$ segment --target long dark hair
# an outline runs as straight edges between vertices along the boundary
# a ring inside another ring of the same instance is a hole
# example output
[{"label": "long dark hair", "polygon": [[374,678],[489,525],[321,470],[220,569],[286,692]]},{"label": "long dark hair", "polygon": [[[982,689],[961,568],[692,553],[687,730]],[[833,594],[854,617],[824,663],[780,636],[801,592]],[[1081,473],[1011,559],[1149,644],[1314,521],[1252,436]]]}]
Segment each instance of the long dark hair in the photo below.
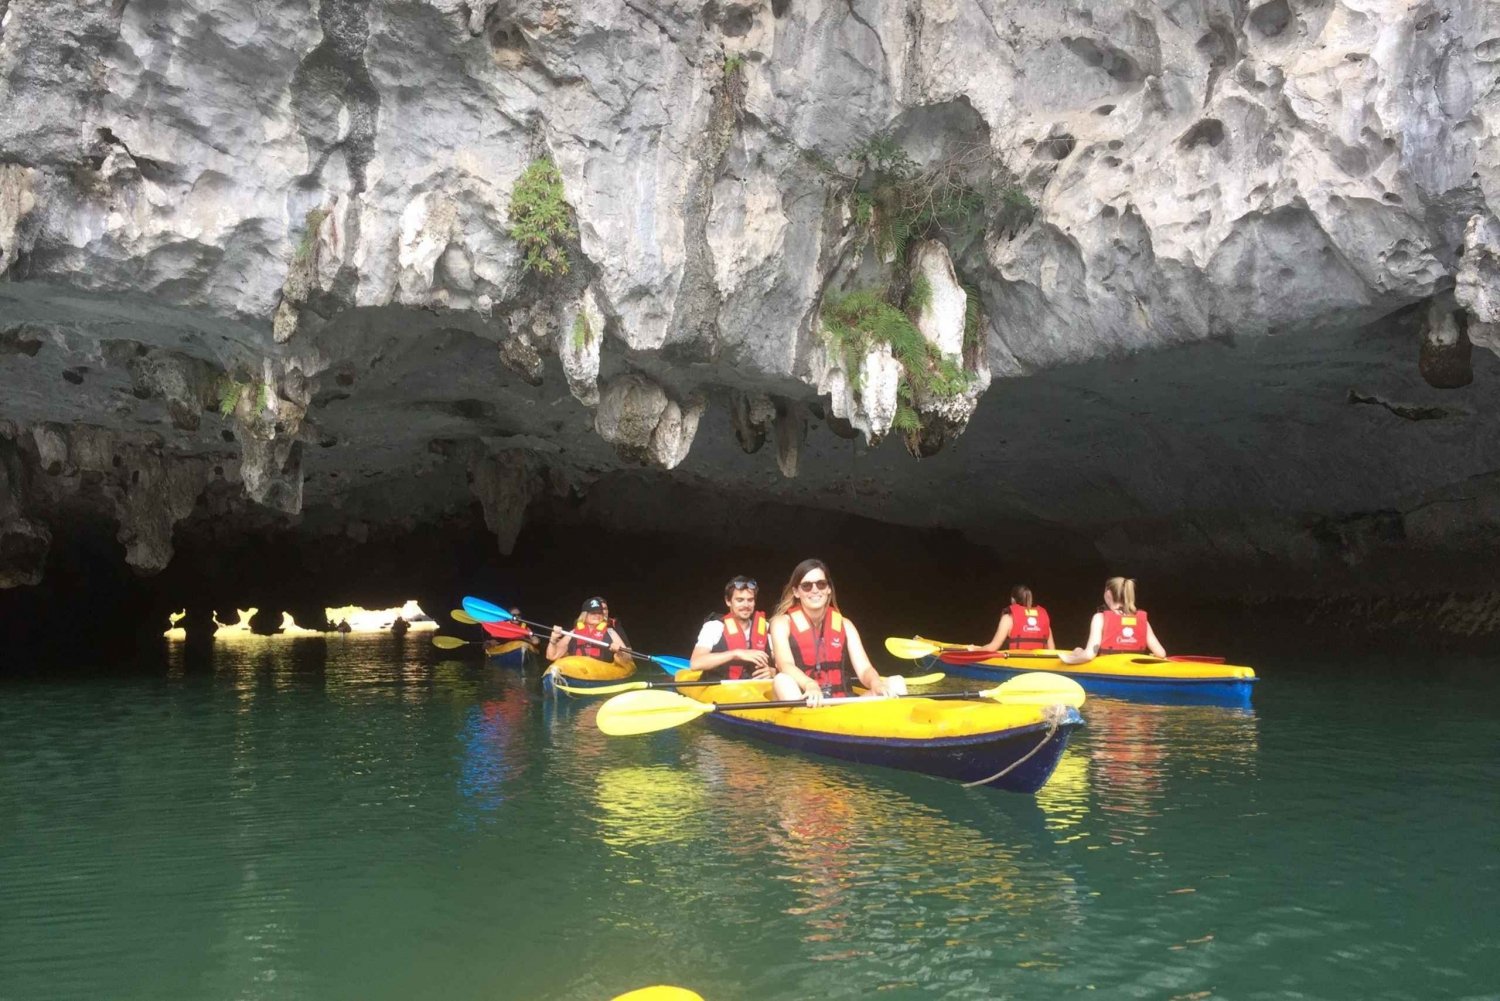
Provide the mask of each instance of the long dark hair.
[{"label": "long dark hair", "polygon": [[837,608],[836,592],[831,572],[823,561],[814,557],[803,561],[794,568],[772,615],[786,614],[794,605],[800,604],[796,594],[797,586],[806,575],[815,569],[822,569],[829,584],[829,608]]},{"label": "long dark hair", "polygon": [[1011,599],[1013,603],[1029,608],[1034,607],[1034,596],[1030,587],[1023,584],[1014,587],[1011,592]]}]

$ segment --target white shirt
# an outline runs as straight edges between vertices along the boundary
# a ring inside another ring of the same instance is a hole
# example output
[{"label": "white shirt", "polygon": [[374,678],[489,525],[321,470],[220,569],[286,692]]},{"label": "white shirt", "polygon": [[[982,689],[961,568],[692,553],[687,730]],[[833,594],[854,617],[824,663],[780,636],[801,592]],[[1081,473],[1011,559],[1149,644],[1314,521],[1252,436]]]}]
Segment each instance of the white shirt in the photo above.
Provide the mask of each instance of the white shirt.
[{"label": "white shirt", "polygon": [[722,620],[716,619],[704,623],[698,635],[696,646],[711,650],[717,645],[724,636],[724,626]]}]

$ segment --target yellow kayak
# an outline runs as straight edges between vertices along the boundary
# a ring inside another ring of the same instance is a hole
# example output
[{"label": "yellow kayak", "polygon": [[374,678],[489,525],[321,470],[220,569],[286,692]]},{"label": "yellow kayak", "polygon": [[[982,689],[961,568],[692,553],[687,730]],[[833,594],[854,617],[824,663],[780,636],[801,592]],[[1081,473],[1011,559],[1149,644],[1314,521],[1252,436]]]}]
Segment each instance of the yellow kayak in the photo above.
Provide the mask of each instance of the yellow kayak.
[{"label": "yellow kayak", "polygon": [[555,681],[559,676],[567,680],[570,687],[594,687],[615,683],[631,677],[636,671],[636,664],[631,659],[622,663],[614,661],[605,661],[583,656],[567,656],[554,660],[543,677],[544,688],[549,691],[553,690]]},{"label": "yellow kayak", "polygon": [[1002,679],[1034,671],[1043,671],[1075,678],[1090,694],[1218,703],[1247,704],[1257,676],[1251,667],[1218,662],[1214,659],[1163,658],[1131,653],[1105,654],[1074,665],[1064,660],[1071,652],[1052,650],[1001,651],[997,652],[946,650],[936,656],[950,673],[988,679]]},{"label": "yellow kayak", "polygon": [[[1054,707],[1004,704],[987,701],[946,701],[904,696],[899,699],[860,700],[814,708],[794,707],[714,712],[707,716],[709,723],[783,746],[860,763],[892,767],[967,782],[983,780],[1019,762],[1018,766],[994,782],[993,787],[1022,792],[1036,792],[1051,774],[1073,730],[1083,723],[1076,709]],[[771,698],[771,682],[740,682],[724,685],[679,689],[679,694],[705,702],[729,704]]]}]

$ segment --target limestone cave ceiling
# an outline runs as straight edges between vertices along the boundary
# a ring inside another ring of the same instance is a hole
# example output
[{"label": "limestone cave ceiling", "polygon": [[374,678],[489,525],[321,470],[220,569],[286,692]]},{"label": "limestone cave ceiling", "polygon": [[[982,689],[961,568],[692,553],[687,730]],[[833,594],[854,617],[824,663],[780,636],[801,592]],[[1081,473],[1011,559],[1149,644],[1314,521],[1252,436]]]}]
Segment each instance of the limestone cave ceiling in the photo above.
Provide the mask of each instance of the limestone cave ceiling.
[{"label": "limestone cave ceiling", "polygon": [[1106,561],[1297,566],[1329,558],[1354,574],[1363,555],[1397,545],[1441,556],[1491,546],[1500,512],[1500,224],[1493,213],[1500,179],[1500,10],[1478,0],[1366,10],[1346,3],[1027,4],[880,2],[282,3],[236,8],[182,1],[84,6],[52,0],[0,1],[0,587],[36,582],[55,533],[83,514],[111,519],[130,565],[147,573],[167,566],[182,526],[276,526],[337,535],[480,507],[503,552],[531,513],[557,510],[617,529],[721,531],[726,501],[826,509],[913,527],[944,526],[1001,549],[1045,527]]}]

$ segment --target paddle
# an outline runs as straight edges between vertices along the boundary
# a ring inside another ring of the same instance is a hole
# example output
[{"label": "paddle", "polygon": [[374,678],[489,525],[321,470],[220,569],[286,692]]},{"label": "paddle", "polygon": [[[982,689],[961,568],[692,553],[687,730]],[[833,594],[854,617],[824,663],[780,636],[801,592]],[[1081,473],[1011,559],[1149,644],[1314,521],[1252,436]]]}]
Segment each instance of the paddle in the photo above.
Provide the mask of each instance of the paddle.
[{"label": "paddle", "polygon": [[[440,649],[456,649],[464,646],[471,645],[480,644],[487,641],[477,641],[465,640],[454,637],[443,635],[438,635],[433,637],[431,641],[434,646]],[[515,639],[520,639],[524,636],[516,636]]]},{"label": "paddle", "polygon": [[480,624],[477,620],[461,609],[455,609],[450,611],[450,617],[461,624],[476,625]]},{"label": "paddle", "polygon": [[[462,602],[464,609],[481,623],[492,623],[512,621],[524,623],[540,630],[549,630],[553,627],[546,624],[520,618],[492,603],[473,597],[465,597]],[[636,658],[656,663],[675,675],[677,672],[689,669],[691,663],[684,658],[644,654],[627,648],[622,648],[622,652]],[[561,630],[563,635],[589,642],[598,642],[592,638],[571,631]]]},{"label": "paddle", "polygon": [[[676,727],[711,712],[806,707],[805,700],[779,700],[738,703],[704,703],[669,691],[637,691],[616,695],[601,706],[595,723],[606,735],[617,736],[643,734]],[[1085,702],[1083,687],[1071,679],[1052,674],[1036,673],[1012,679],[992,689],[977,691],[903,697],[935,699],[988,699],[1011,705],[1066,705],[1077,708]],[[884,695],[825,700],[819,707],[888,700]]]},{"label": "paddle", "polygon": [[530,628],[514,623],[488,623],[479,623],[489,636],[499,639],[505,639],[509,640],[534,638]]},{"label": "paddle", "polygon": [[915,638],[887,637],[884,642],[885,647],[890,654],[901,659],[919,659],[932,656],[946,650],[961,648],[962,645],[942,643]]},{"label": "paddle", "polygon": [[[625,692],[649,689],[673,689],[693,687],[703,687],[721,684],[727,685],[742,684],[756,681],[758,679],[710,680],[694,680],[659,682],[639,681],[589,688],[573,688],[560,681],[554,682],[560,689],[571,694],[597,696],[618,694]],[[907,686],[920,686],[938,683],[946,677],[941,671],[925,675],[905,678]],[[680,674],[693,675],[702,674],[697,671],[685,671]]]}]

